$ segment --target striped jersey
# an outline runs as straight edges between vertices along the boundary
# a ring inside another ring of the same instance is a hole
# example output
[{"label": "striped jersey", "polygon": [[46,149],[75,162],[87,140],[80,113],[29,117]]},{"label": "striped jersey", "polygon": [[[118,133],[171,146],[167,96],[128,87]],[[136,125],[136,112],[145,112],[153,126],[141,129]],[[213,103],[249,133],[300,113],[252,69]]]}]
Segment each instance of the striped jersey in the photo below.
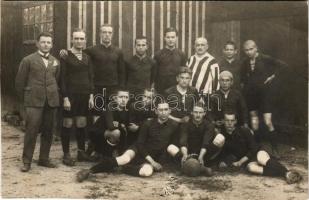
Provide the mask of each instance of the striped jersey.
[{"label": "striped jersey", "polygon": [[193,71],[192,75],[191,86],[195,87],[200,93],[204,93],[210,94],[217,90],[219,90],[220,85],[219,84],[219,71],[220,73],[219,66],[214,57],[208,53],[201,57],[199,57],[196,55],[191,56],[189,59],[187,63],[187,67],[188,67]]}]

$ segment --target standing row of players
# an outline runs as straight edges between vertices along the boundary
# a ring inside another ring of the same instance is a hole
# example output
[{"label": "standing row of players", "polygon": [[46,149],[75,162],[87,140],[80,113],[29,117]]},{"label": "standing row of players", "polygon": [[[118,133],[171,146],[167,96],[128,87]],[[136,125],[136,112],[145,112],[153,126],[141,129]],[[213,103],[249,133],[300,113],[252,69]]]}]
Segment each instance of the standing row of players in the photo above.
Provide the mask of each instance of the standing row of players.
[{"label": "standing row of players", "polygon": [[[74,159],[71,158],[69,148],[70,140],[69,133],[75,128],[78,144],[78,161],[88,160],[89,156],[85,151],[85,129],[87,125],[87,110],[92,109],[94,118],[91,126],[89,136],[94,150],[113,164],[107,164],[103,161],[93,168],[103,171],[118,165],[124,165],[131,161],[136,153],[147,163],[142,165],[147,172],[138,171],[140,175],[145,173],[149,175],[151,170],[159,170],[163,167],[155,160],[165,149],[169,145],[168,152],[173,155],[177,155],[177,148],[181,150],[182,156],[186,157],[186,149],[179,146],[189,136],[173,137],[175,142],[171,147],[170,138],[184,124],[188,125],[194,116],[195,108],[203,108],[202,112],[206,113],[205,104],[210,105],[212,111],[209,115],[210,122],[200,128],[200,133],[206,132],[203,140],[195,138],[196,141],[203,141],[203,147],[211,143],[212,135],[215,135],[214,145],[216,149],[223,146],[228,148],[227,138],[223,133],[227,126],[227,113],[235,118],[232,123],[235,129],[237,117],[240,126],[248,127],[247,107],[243,96],[237,89],[242,88],[249,108],[252,123],[258,121],[257,110],[261,111],[267,128],[267,140],[273,142],[275,132],[271,119],[271,97],[270,93],[271,83],[278,71],[284,64],[270,57],[258,52],[255,42],[251,40],[246,41],[244,45],[245,52],[248,56],[241,68],[235,57],[237,52],[235,44],[231,42],[226,43],[223,50],[225,57],[220,64],[207,52],[208,44],[206,38],[197,38],[195,42],[195,54],[186,62],[185,54],[176,48],[177,31],[171,27],[165,30],[165,48],[156,53],[153,59],[147,56],[148,43],[145,37],[135,38],[136,53],[129,62],[125,62],[121,50],[111,44],[113,32],[113,27],[109,25],[104,25],[100,28],[101,44],[83,50],[86,40],[85,31],[77,29],[72,32],[72,49],[60,51],[61,60],[60,65],[54,64],[57,70],[53,73],[56,83],[60,73],[60,86],[63,99],[63,126],[61,137],[64,154],[63,163],[67,165],[74,165]],[[29,171],[32,159],[36,136],[41,121],[31,121],[29,116],[25,122],[31,122],[33,126],[27,126],[23,156],[24,165],[21,171]],[[166,99],[168,103],[163,100],[155,106],[157,117],[145,110],[138,114],[134,100],[132,116],[137,121],[130,121],[129,113],[126,109],[129,99],[129,93],[134,95],[143,94],[141,104],[153,105],[154,89]],[[22,91],[29,88],[29,82],[37,84],[28,77],[31,64],[29,55],[21,63],[16,79],[16,87],[23,98],[27,97]],[[42,33],[38,38],[38,53],[42,58],[48,70],[48,56],[52,44],[48,46],[45,40],[52,40],[51,35]],[[28,111],[33,111],[33,107],[41,107],[39,116],[46,114],[45,110],[59,105],[51,105],[47,96],[46,101],[41,106],[24,104]],[[39,164],[47,167],[56,167],[48,158],[49,150],[44,155],[40,156]],[[249,145],[243,144],[244,149],[236,149],[231,146],[228,152],[239,158],[246,150]],[[231,164],[239,166],[251,160],[251,156],[243,156],[240,160]],[[204,165],[204,158],[207,152],[206,148],[201,148],[199,160]],[[115,149],[115,145],[120,153],[124,152],[123,156],[113,158],[111,154]],[[102,113],[102,107],[107,103],[117,106]],[[263,162],[249,164],[252,168],[261,170]],[[90,173],[83,171],[78,175],[80,181]],[[295,173],[285,170],[281,175],[292,174],[295,178]],[[160,106],[164,106],[161,120],[159,114]],[[103,101],[99,102],[98,97],[105,93]],[[219,101],[213,101],[210,95],[218,97]],[[253,143],[251,155],[256,153]],[[272,159],[263,156],[265,162]],[[229,162],[220,162],[221,167]],[[172,103],[176,103],[176,107],[171,109]],[[277,162],[273,161],[276,166],[282,166]],[[127,89],[119,89],[126,84]],[[30,88],[35,95],[35,87]],[[256,130],[261,130],[258,124]],[[214,155],[220,154],[214,150]],[[200,102],[204,106],[197,106]],[[50,140],[46,148],[50,147]],[[233,146],[242,146],[237,143]],[[112,93],[116,94],[112,99]],[[172,124],[170,128],[167,124]],[[203,121],[206,114],[202,117]]]}]

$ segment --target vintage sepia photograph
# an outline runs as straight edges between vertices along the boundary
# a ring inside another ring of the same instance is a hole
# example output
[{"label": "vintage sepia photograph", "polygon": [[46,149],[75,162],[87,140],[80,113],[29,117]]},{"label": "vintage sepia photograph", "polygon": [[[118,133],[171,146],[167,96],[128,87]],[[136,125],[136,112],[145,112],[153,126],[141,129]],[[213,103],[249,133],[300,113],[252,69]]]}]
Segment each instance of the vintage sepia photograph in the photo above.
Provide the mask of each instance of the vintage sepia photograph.
[{"label": "vintage sepia photograph", "polygon": [[303,200],[308,198],[308,1],[17,1],[1,0],[1,190],[0,198],[7,199],[31,198],[129,200]]}]

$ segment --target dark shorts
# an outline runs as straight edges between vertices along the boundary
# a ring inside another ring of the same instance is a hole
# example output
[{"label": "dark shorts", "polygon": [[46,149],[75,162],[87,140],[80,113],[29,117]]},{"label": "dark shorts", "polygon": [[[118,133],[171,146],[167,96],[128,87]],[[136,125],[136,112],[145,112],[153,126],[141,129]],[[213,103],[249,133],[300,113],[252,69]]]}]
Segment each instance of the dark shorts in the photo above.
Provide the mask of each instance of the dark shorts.
[{"label": "dark shorts", "polygon": [[252,87],[249,87],[252,89],[248,89],[246,90],[244,95],[247,103],[248,109],[249,111],[253,111],[256,110],[261,112],[262,113],[272,113],[273,103],[273,96],[270,88],[269,87],[265,87],[261,89],[257,89]]},{"label": "dark shorts", "polygon": [[70,118],[78,116],[87,116],[89,112],[88,104],[89,100],[89,94],[72,94],[68,96],[71,106],[71,110],[69,111],[67,111],[63,109],[63,117],[66,118]]},{"label": "dark shorts", "polygon": [[[134,145],[132,145],[129,149],[133,150],[135,152],[135,156],[134,159],[129,163],[132,165],[141,165],[145,163],[148,163],[148,161],[139,153],[138,148]],[[155,152],[150,152],[149,154],[155,161],[160,163],[162,164],[166,160],[168,156],[166,152],[167,151],[159,151]]]}]

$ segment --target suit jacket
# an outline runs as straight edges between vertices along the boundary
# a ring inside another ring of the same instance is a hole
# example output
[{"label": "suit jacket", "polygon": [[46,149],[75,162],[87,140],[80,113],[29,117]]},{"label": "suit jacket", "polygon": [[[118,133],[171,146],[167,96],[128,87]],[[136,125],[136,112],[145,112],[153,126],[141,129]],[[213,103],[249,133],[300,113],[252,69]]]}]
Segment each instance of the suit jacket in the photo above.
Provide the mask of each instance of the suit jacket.
[{"label": "suit jacket", "polygon": [[58,84],[60,72],[60,66],[58,61],[54,56],[49,55],[48,66],[46,67],[42,58],[38,52],[36,52],[27,56],[21,61],[15,82],[15,85],[18,95],[23,102],[25,107],[43,107],[47,100],[48,105],[52,107],[59,107],[59,89]]}]

